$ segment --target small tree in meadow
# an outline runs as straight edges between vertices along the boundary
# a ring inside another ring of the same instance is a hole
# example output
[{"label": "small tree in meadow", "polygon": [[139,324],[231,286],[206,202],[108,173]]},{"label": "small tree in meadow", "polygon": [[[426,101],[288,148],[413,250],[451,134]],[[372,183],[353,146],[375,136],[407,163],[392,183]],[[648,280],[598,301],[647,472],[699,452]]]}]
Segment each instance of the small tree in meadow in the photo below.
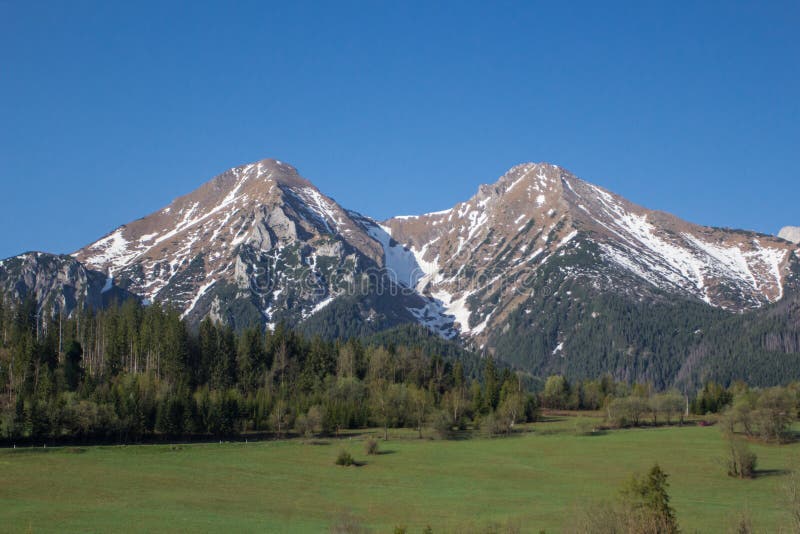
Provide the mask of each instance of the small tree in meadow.
[{"label": "small tree in meadow", "polygon": [[757,458],[755,453],[752,452],[744,441],[731,435],[728,440],[728,458],[727,465],[728,475],[732,477],[743,478],[753,478],[755,474]]},{"label": "small tree in meadow", "polygon": [[339,466],[351,466],[355,464],[355,460],[349,452],[343,449],[338,453],[335,463]]},{"label": "small tree in meadow", "polygon": [[647,530],[640,530],[649,533],[651,525],[655,527],[654,532],[666,534],[679,533],[677,521],[674,510],[670,505],[670,500],[667,490],[669,485],[667,481],[668,476],[656,463],[643,478],[633,477],[626,487],[622,491],[623,502],[625,502],[629,510],[628,516],[641,523]]},{"label": "small tree in meadow", "polygon": [[379,445],[378,441],[374,438],[368,438],[365,443],[365,452],[369,455],[377,455],[379,451]]}]

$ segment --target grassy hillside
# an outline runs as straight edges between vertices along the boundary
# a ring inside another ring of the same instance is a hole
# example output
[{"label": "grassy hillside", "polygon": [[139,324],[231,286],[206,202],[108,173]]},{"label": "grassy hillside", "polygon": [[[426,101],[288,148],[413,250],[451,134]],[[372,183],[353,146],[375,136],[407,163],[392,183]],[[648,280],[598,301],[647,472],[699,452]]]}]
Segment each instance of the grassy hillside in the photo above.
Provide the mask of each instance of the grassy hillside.
[{"label": "grassy hillside", "polygon": [[[759,458],[760,477],[744,481],[726,477],[723,466],[724,446],[717,428],[689,427],[613,431],[599,436],[575,436],[573,417],[534,425],[534,431],[509,438],[450,441],[417,440],[403,430],[381,446],[385,454],[366,456],[362,436],[308,443],[299,440],[241,443],[1,450],[0,525],[9,532],[122,531],[323,531],[346,514],[379,532],[389,532],[399,524],[416,533],[429,524],[436,533],[481,530],[491,523],[516,525],[522,532],[559,531],[579,507],[591,501],[615,496],[619,485],[635,472],[642,473],[657,460],[670,476],[670,492],[683,532],[725,530],[741,508],[750,508],[758,531],[778,532],[790,520],[781,503],[787,467],[800,451],[800,445],[753,447]],[[334,459],[342,446],[367,465],[345,468],[334,466]]]}]

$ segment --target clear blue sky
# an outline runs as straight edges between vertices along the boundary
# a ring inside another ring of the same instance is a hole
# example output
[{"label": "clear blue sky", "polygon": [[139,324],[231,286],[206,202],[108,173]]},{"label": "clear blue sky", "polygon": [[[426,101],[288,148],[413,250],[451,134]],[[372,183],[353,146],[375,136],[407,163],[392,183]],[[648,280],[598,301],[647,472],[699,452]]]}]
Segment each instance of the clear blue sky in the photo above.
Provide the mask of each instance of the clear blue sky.
[{"label": "clear blue sky", "polygon": [[648,207],[669,211],[694,222],[775,232],[783,225],[800,223],[800,36],[800,2],[609,2],[469,2],[216,2],[31,2],[0,0],[0,257],[30,250],[70,252],[124,223],[150,213],[230,167],[266,157],[284,159],[345,206],[377,218],[444,209],[465,198],[518,162],[551,161]]}]

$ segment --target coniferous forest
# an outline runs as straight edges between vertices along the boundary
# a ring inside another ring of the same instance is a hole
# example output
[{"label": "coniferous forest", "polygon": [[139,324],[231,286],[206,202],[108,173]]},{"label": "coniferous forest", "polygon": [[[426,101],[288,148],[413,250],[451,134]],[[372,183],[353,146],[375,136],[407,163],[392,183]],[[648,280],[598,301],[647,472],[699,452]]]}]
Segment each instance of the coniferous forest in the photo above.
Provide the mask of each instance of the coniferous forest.
[{"label": "coniferous forest", "polygon": [[290,432],[305,434],[335,434],[347,428],[405,426],[415,428],[436,423],[443,433],[456,432],[470,419],[505,409],[510,421],[534,418],[536,405],[525,380],[506,368],[500,368],[490,359],[485,361],[416,327],[403,327],[379,337],[338,341],[308,338],[279,324],[273,331],[250,328],[238,332],[207,319],[193,332],[176,311],[156,305],[143,306],[133,299],[98,310],[83,310],[66,319],[37,308],[33,299],[16,302],[4,297],[0,306],[0,382],[2,386],[0,433],[5,441],[49,439],[87,441],[133,442],[163,437],[176,438],[233,436],[246,432],[283,436]]},{"label": "coniferous forest", "polygon": [[[83,308],[66,318],[38,305],[34,299],[16,300],[4,295],[0,300],[0,440],[9,443],[34,443],[42,440],[122,443],[170,439],[206,439],[240,436],[335,435],[346,429],[377,427],[387,430],[394,427],[431,428],[445,438],[471,428],[503,435],[517,423],[536,419],[539,407],[560,410],[605,410],[610,425],[627,426],[676,420],[686,410],[698,415],[723,411],[748,385],[728,375],[720,384],[709,380],[692,390],[672,390],[662,384],[598,372],[594,379],[567,374],[535,377],[485,355],[479,356],[416,325],[404,325],[366,336],[335,340],[325,339],[278,324],[272,331],[254,327],[237,330],[207,318],[194,328],[176,311],[158,304],[144,306],[133,298],[96,310]],[[728,332],[723,321],[719,332]],[[786,372],[784,383],[794,376]]]}]

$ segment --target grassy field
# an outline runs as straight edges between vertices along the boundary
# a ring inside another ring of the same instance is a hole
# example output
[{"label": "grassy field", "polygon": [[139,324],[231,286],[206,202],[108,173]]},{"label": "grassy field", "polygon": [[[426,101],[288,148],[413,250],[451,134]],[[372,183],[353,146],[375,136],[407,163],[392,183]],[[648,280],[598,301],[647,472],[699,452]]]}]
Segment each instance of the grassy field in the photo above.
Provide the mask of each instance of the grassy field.
[{"label": "grassy field", "polygon": [[[725,532],[741,509],[749,508],[758,532],[790,531],[782,495],[786,469],[800,450],[800,445],[754,446],[761,472],[755,480],[735,480],[724,475],[724,443],[715,427],[682,427],[614,431],[594,436],[575,436],[573,417],[533,425],[530,432],[507,438],[448,441],[416,440],[411,432],[395,432],[389,442],[381,442],[382,455],[366,456],[362,435],[310,443],[299,440],[240,443],[0,450],[0,532],[230,531],[235,532],[293,531],[323,532],[346,515],[377,532],[390,532],[400,524],[417,533],[429,524],[435,532],[483,531],[490,523],[515,525],[523,532],[557,532],[584,504],[616,495],[619,486],[635,472],[642,473],[657,461],[670,475],[672,501],[684,532]],[[343,447],[366,465],[347,468],[334,466],[334,459]]]}]

